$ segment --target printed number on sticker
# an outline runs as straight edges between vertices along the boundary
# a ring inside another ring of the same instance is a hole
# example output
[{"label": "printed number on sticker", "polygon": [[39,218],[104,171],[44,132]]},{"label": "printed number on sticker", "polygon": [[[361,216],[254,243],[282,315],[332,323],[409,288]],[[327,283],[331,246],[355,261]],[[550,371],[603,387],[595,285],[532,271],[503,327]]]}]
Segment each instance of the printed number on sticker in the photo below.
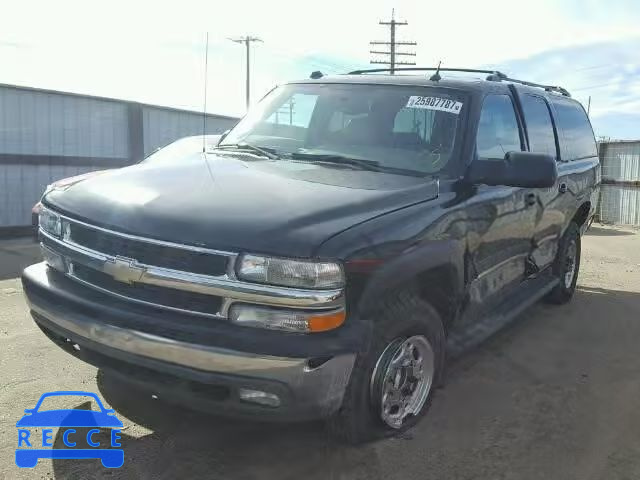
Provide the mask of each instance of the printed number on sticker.
[{"label": "printed number on sticker", "polygon": [[411,95],[406,106],[408,108],[418,108],[423,109],[444,111],[455,114],[459,114],[463,104],[460,102],[444,98],[438,97],[412,96]]}]

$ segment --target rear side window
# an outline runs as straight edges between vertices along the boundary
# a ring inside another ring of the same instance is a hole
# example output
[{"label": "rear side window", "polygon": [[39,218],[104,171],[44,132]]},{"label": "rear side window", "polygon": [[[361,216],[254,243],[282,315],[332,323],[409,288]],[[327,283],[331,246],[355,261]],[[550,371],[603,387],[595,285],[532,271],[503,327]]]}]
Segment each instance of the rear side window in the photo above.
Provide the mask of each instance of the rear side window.
[{"label": "rear side window", "polygon": [[521,97],[522,105],[529,142],[531,152],[550,155],[557,159],[557,151],[554,131],[549,108],[545,100],[540,97],[526,94]]},{"label": "rear side window", "polygon": [[519,129],[512,101],[508,95],[487,95],[484,101],[477,133],[476,142],[477,154],[479,158],[490,159],[503,159],[506,153],[512,151],[522,151]]},{"label": "rear side window", "polygon": [[560,150],[561,158],[565,161],[597,156],[597,148],[593,132],[585,111],[579,103],[562,99],[554,99],[553,102],[555,109],[558,129],[560,133]]}]

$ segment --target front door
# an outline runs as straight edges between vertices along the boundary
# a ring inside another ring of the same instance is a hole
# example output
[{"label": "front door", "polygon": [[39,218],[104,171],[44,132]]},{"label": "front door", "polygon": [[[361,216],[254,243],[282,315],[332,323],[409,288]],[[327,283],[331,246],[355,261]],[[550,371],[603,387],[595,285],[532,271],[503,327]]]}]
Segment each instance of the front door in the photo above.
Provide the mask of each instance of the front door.
[{"label": "front door", "polygon": [[[489,186],[481,185],[472,197],[467,208],[470,233],[467,241],[469,254],[468,263],[470,275],[469,282],[469,309],[467,318],[471,319],[494,308],[511,294],[527,276],[527,260],[531,252],[531,244],[536,218],[536,205],[529,189],[501,186]],[[481,113],[476,140],[477,159],[501,161],[508,151],[523,151],[524,139],[511,96],[503,94],[490,94],[485,97]]]}]

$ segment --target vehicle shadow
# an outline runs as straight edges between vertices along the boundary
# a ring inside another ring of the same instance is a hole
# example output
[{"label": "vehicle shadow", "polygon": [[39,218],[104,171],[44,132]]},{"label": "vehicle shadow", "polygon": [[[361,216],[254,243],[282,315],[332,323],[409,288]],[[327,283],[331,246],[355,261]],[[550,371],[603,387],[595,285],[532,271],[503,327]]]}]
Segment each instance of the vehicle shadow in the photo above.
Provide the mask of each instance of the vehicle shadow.
[{"label": "vehicle shadow", "polygon": [[[304,479],[342,478],[345,472],[360,472],[355,478],[376,478],[372,447],[355,448],[336,442],[324,422],[284,424],[245,421],[219,417],[194,411],[151,398],[150,393],[99,370],[97,376],[98,391],[124,424],[120,441],[126,457],[122,468],[110,470],[103,468],[99,460],[53,461],[56,478],[183,478]],[[56,437],[53,445],[63,448],[62,439]],[[95,440],[104,437],[108,443],[108,437],[95,435]]]},{"label": "vehicle shadow", "polygon": [[[501,445],[501,456],[479,455],[485,447],[487,432],[452,427],[446,419],[466,416],[469,409],[468,397],[472,396],[474,404],[487,405],[510,401],[517,392],[511,390],[523,385],[534,390],[559,375],[557,366],[570,363],[580,374],[576,381],[585,382],[587,378],[625,377],[625,370],[618,371],[621,359],[635,365],[635,340],[639,335],[640,293],[580,287],[572,303],[560,307],[541,304],[532,307],[497,334],[452,362],[447,371],[447,385],[429,415],[414,429],[402,437],[355,447],[337,441],[324,423],[279,424],[242,421],[203,414],[153,399],[148,393],[99,370],[97,377],[99,392],[125,425],[120,435],[125,457],[123,468],[104,469],[98,460],[54,460],[53,465],[56,478],[150,478],[293,479],[297,480],[406,478],[417,472],[431,472],[432,477],[419,475],[414,478],[476,478],[470,472],[492,472],[486,478],[498,478],[501,471],[532,468],[545,462],[530,451],[531,443],[513,440],[513,433],[506,429],[507,421],[489,423],[496,428],[492,438]],[[534,395],[525,410],[536,419],[518,435],[536,435],[543,424],[555,425],[555,414],[566,416],[566,412],[550,410]],[[574,437],[584,435],[584,419],[576,418],[574,423],[569,423],[554,450],[561,452]],[[478,374],[497,370],[503,380],[486,382],[481,390],[477,389]],[[580,338],[580,353],[568,358],[563,347]],[[525,349],[539,361],[527,364],[519,357]],[[606,370],[608,375],[594,375],[590,369]],[[596,391],[609,385],[595,383],[590,386]],[[560,454],[557,469],[565,468]],[[473,423],[483,424],[482,418],[474,418]],[[499,463],[516,459],[522,459],[512,464]],[[396,458],[398,450],[407,452]]]}]

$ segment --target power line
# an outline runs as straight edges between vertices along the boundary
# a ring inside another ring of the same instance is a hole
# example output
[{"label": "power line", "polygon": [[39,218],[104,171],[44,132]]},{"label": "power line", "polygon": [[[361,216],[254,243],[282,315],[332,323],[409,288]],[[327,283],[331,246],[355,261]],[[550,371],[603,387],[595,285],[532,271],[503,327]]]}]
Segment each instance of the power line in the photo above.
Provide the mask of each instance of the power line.
[{"label": "power line", "polygon": [[398,51],[397,46],[416,46],[417,42],[400,41],[396,41],[396,27],[409,25],[406,21],[401,22],[395,21],[395,10],[392,8],[392,16],[390,21],[379,21],[380,25],[388,26],[390,31],[390,38],[389,42],[377,41],[370,42],[370,45],[376,45],[374,46],[384,45],[389,47],[389,51],[370,50],[370,54],[380,54],[389,57],[382,60],[371,59],[370,63],[375,64],[390,65],[390,74],[394,74],[396,65],[415,65],[415,62],[399,61],[396,60],[396,56],[416,56],[415,52]]},{"label": "power line", "polygon": [[[286,59],[293,60],[297,63],[307,64],[320,70],[324,73],[344,73],[344,71],[349,69],[353,66],[347,62],[331,63],[325,59],[321,60],[315,59],[312,60],[310,56],[301,56],[300,52],[284,49],[281,47],[274,48],[273,46],[269,50],[271,53]],[[301,60],[302,57],[305,60]]]},{"label": "power line", "polygon": [[615,86],[620,87],[638,84],[638,80],[619,80],[621,81],[616,81],[600,84],[583,87],[575,88],[570,89],[573,91],[580,91],[597,89],[605,87]]},{"label": "power line", "polygon": [[251,68],[250,53],[250,44],[253,42],[262,42],[261,38],[250,36],[242,36],[244,37],[232,38],[228,39],[236,43],[244,44],[246,49],[246,105],[248,109],[250,102],[250,72]]}]

